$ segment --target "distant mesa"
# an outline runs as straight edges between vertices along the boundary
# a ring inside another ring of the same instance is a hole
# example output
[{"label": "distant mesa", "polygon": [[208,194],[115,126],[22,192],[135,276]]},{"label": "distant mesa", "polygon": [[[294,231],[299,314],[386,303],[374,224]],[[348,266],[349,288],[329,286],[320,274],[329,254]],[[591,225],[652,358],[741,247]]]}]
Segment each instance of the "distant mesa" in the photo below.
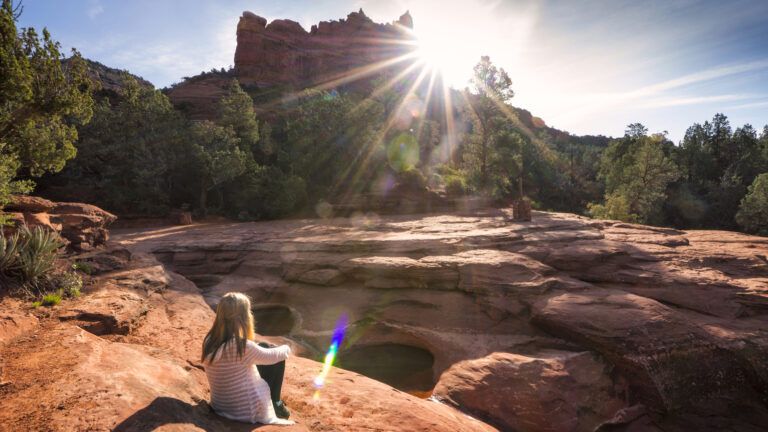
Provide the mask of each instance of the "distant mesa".
[{"label": "distant mesa", "polygon": [[210,103],[223,93],[223,88],[231,78],[236,77],[242,85],[261,88],[276,87],[299,89],[315,86],[365,85],[374,77],[385,71],[395,71],[402,70],[414,61],[409,55],[416,49],[415,38],[412,32],[413,20],[408,11],[392,23],[382,24],[373,22],[362,10],[350,13],[345,19],[319,22],[308,31],[297,22],[287,19],[276,19],[271,22],[249,11],[243,12],[237,27],[237,46],[234,58],[234,71],[219,76],[193,77],[173,87],[168,94],[174,104],[185,106],[193,117],[207,116],[203,103]]}]

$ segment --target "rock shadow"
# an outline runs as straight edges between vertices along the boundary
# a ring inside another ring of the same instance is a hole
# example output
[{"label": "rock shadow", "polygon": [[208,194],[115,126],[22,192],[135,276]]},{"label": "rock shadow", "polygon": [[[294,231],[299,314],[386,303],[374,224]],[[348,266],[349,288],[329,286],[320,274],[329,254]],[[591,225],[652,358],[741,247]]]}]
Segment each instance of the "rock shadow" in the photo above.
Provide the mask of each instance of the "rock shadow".
[{"label": "rock shadow", "polygon": [[148,405],[137,411],[113,428],[112,432],[142,432],[155,430],[165,425],[192,425],[207,432],[229,431],[238,432],[248,432],[257,430],[265,432],[271,428],[267,425],[241,423],[226,419],[217,415],[204,400],[194,405],[172,397],[157,397]]}]

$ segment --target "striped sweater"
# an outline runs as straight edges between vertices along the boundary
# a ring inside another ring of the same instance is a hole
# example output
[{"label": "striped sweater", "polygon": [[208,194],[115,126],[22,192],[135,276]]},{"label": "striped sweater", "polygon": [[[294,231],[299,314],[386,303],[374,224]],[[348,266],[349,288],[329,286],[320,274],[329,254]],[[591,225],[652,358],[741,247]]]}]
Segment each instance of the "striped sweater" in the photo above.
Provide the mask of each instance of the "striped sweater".
[{"label": "striped sweater", "polygon": [[238,357],[235,343],[228,342],[218,350],[213,361],[205,360],[204,365],[211,392],[211,405],[215,412],[224,417],[243,422],[269,424],[293,424],[292,421],[277,418],[271,401],[269,385],[259,375],[256,365],[265,365],[274,364],[286,359],[291,351],[289,346],[285,345],[273,348],[264,348],[252,341],[248,341],[242,358]]}]

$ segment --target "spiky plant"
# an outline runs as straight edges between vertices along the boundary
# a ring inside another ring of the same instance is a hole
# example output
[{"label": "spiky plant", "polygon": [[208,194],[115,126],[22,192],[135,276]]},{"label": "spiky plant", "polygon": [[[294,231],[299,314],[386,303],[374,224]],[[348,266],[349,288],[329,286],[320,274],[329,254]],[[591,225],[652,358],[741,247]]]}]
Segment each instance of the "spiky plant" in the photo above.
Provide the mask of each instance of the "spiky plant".
[{"label": "spiky plant", "polygon": [[20,237],[18,259],[19,263],[17,272],[21,281],[24,283],[35,285],[54,270],[59,249],[63,246],[63,242],[57,233],[36,226],[32,231],[24,227],[19,231]]},{"label": "spiky plant", "polygon": [[19,233],[15,233],[7,238],[0,234],[0,278],[4,277],[8,277],[18,269],[19,261],[18,250],[19,252]]}]

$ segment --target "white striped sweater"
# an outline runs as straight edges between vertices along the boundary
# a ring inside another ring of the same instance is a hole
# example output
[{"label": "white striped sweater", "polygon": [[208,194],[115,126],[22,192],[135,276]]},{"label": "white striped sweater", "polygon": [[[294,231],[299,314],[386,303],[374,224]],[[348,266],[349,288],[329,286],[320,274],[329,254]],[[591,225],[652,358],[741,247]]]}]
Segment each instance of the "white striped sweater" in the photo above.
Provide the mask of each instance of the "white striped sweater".
[{"label": "white striped sweater", "polygon": [[277,418],[271,401],[269,385],[259,375],[256,365],[267,365],[274,364],[286,359],[291,351],[289,346],[285,345],[273,348],[264,348],[251,341],[247,342],[242,358],[238,358],[236,344],[230,341],[220,348],[212,362],[206,359],[204,365],[211,392],[211,405],[215,412],[224,417],[243,422],[269,424],[293,424],[292,421]]}]

